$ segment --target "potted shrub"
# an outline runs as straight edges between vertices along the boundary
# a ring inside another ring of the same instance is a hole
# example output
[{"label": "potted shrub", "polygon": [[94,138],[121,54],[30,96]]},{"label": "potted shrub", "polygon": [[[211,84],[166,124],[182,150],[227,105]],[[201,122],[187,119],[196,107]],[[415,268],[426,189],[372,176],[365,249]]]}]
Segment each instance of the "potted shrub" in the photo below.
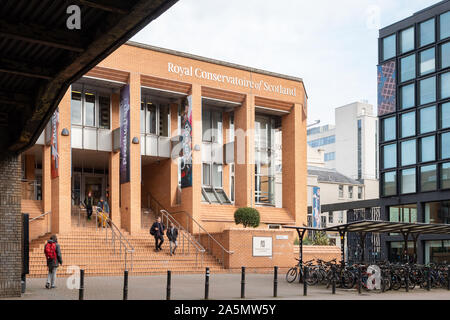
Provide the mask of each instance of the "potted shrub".
[{"label": "potted shrub", "polygon": [[243,228],[251,227],[255,228],[259,226],[260,222],[260,215],[258,211],[254,208],[247,207],[243,207],[238,209],[237,209],[234,214],[235,223],[237,224],[241,224],[245,227]]}]

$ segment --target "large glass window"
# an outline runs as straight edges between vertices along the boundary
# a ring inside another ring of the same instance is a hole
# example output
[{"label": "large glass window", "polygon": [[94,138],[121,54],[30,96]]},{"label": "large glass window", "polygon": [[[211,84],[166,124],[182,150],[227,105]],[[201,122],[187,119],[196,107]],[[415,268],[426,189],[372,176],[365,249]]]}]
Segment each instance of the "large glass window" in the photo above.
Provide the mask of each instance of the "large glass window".
[{"label": "large glass window", "polygon": [[442,202],[433,202],[425,203],[425,223],[440,224],[450,224],[450,201],[444,201]]},{"label": "large glass window", "polygon": [[401,142],[401,165],[404,166],[411,165],[416,163],[416,140],[414,139],[415,140],[410,140]]},{"label": "large glass window", "polygon": [[392,222],[397,222],[416,223],[417,221],[417,205],[415,204],[409,204],[411,205],[407,205],[393,206],[389,207],[389,221]]},{"label": "large glass window", "polygon": [[430,48],[430,49],[420,52],[420,75],[424,75],[432,72],[435,71],[435,50],[434,48]]},{"label": "large glass window", "polygon": [[435,136],[428,136],[430,137],[425,137],[420,139],[420,156],[421,162],[423,162],[434,161],[436,157],[435,154]]},{"label": "large glass window", "polygon": [[435,40],[435,22],[434,18],[424,22],[420,24],[420,46],[424,46],[434,42]]},{"label": "large glass window", "polygon": [[396,144],[388,144],[390,145],[383,146],[383,168],[385,169],[389,168],[393,168],[397,166],[397,155]]},{"label": "large glass window", "polygon": [[383,128],[382,127],[383,133],[383,141],[387,141],[394,140],[396,137],[396,116],[388,118],[382,120],[382,124]]},{"label": "large glass window", "polygon": [[382,175],[382,179],[383,195],[386,196],[395,195],[397,192],[396,186],[397,176],[396,171],[391,171],[393,172],[386,172]]},{"label": "large glass window", "polygon": [[440,128],[444,129],[445,128],[449,128],[450,126],[450,102],[446,103],[445,103],[440,106]]},{"label": "large glass window", "polygon": [[406,169],[401,171],[401,193],[404,194],[411,193],[415,193],[416,191],[416,170],[417,169],[414,168],[410,169]]},{"label": "large glass window", "polygon": [[416,75],[415,68],[415,54],[408,56],[400,60],[400,78],[401,82],[402,82],[413,79]]},{"label": "large glass window", "polygon": [[396,35],[394,34],[390,36],[383,39],[383,60],[386,60],[391,58],[395,56],[396,54]]},{"label": "large glass window", "polygon": [[449,98],[450,96],[450,72],[446,72],[448,73],[441,74],[440,77],[440,98],[442,99]]},{"label": "large glass window", "polygon": [[404,53],[414,49],[414,27],[412,27],[401,31],[400,36],[400,47],[401,53]]},{"label": "large glass window", "polygon": [[450,42],[448,42],[440,46],[441,50],[440,56],[441,60],[440,67],[443,68],[445,68],[450,67]]},{"label": "large glass window", "polygon": [[95,126],[95,94],[87,92],[85,94],[85,110],[84,108],[85,114],[85,125],[88,126]]},{"label": "large glass window", "polygon": [[412,84],[401,87],[401,108],[404,109],[415,106],[415,87],[414,83]]},{"label": "large glass window", "polygon": [[428,166],[423,166],[420,168],[421,190],[421,191],[425,192],[426,191],[432,191],[437,189],[437,178],[436,165],[430,165]]},{"label": "large glass window", "polygon": [[446,132],[448,133],[443,133],[441,136],[441,159],[446,159],[450,158],[450,132]]},{"label": "large glass window", "polygon": [[444,189],[449,189],[450,187],[450,162],[445,163],[441,164],[440,172],[441,188]]},{"label": "large glass window", "polygon": [[[388,259],[391,262],[399,262],[403,263],[405,259],[405,253],[404,242],[394,241],[396,242],[389,242]],[[414,257],[414,249],[413,242],[408,240],[407,245],[406,254],[409,258],[410,262],[412,262],[412,257]]]},{"label": "large glass window", "polygon": [[156,116],[157,114],[157,105],[148,100],[141,102],[141,133],[150,134],[157,134]]},{"label": "large glass window", "polygon": [[72,91],[71,106],[71,123],[74,124],[78,125],[82,125],[82,97],[81,92],[77,91]]},{"label": "large glass window", "polygon": [[434,241],[425,241],[425,263],[427,264],[431,262],[436,264],[447,263],[450,261],[450,240],[436,240]]},{"label": "large glass window", "polygon": [[446,38],[449,37],[450,37],[450,11],[449,11],[441,15],[440,16],[440,38],[441,40]]},{"label": "large glass window", "polygon": [[420,81],[420,103],[421,105],[429,103],[436,101],[436,79],[435,77],[431,77]]},{"label": "large glass window", "polygon": [[436,106],[432,106],[430,107],[424,108],[420,110],[420,132],[421,134],[434,131],[436,130]]},{"label": "large glass window", "polygon": [[401,115],[401,137],[403,138],[411,136],[414,136],[416,133],[416,129],[415,112],[410,112]]},{"label": "large glass window", "polygon": [[168,104],[162,104],[160,105],[159,106],[159,135],[161,136],[168,137],[169,135],[170,114],[170,108]]}]

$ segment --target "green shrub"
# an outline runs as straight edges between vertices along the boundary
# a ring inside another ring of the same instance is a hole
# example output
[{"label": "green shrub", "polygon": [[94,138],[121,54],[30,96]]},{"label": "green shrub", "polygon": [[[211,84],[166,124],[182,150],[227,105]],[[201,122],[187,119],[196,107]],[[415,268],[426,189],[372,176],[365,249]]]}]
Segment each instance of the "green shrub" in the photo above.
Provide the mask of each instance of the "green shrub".
[{"label": "green shrub", "polygon": [[259,226],[260,222],[260,215],[258,211],[254,208],[247,207],[243,207],[238,209],[237,209],[234,214],[235,223],[238,224],[242,224],[245,228],[249,226],[255,228]]},{"label": "green shrub", "polygon": [[313,244],[315,245],[319,245],[326,246],[330,245],[328,236],[327,236],[325,232],[321,231],[318,231],[314,233]]}]

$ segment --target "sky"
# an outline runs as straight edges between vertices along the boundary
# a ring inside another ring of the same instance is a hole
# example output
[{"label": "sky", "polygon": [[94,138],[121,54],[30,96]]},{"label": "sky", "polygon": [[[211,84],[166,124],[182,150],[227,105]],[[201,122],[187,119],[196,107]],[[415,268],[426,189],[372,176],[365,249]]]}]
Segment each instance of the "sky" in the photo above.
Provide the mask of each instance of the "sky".
[{"label": "sky", "polygon": [[334,109],[349,103],[366,100],[376,108],[377,99],[376,66],[378,62],[378,29],[389,25],[410,16],[415,12],[439,2],[440,0],[278,0],[180,0],[175,5],[137,34],[131,40],[143,43],[243,65],[303,78],[308,96],[308,124],[320,119],[321,125],[334,123]]}]

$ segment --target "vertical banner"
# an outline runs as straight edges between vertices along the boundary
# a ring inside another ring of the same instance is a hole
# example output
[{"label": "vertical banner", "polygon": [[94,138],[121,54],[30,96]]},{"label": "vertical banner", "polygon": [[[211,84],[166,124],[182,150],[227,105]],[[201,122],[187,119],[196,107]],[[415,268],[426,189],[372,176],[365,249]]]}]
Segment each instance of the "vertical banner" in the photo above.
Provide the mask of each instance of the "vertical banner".
[{"label": "vertical banner", "polygon": [[321,222],[320,213],[321,215],[320,198],[320,188],[318,187],[313,187],[312,207],[312,223],[314,228],[320,228]]},{"label": "vertical banner", "polygon": [[59,177],[59,137],[58,133],[59,129],[59,108],[57,108],[51,119],[51,142],[50,140],[51,148],[51,178],[54,179],[58,177]]},{"label": "vertical banner", "polygon": [[181,188],[190,187],[192,186],[192,96],[188,96],[184,101],[182,107],[181,131],[182,137],[182,149],[180,153],[181,161]]},{"label": "vertical banner", "polygon": [[126,183],[130,181],[130,116],[130,88],[128,84],[121,89],[120,94],[120,184]]}]

